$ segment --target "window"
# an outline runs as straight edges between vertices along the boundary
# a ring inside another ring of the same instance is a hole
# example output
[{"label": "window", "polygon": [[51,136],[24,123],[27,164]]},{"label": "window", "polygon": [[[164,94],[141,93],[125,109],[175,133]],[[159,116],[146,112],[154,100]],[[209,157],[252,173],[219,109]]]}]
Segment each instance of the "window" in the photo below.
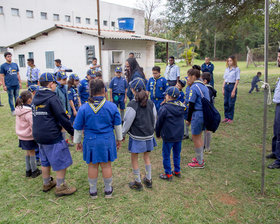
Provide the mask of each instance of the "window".
[{"label": "window", "polygon": [[19,55],[19,66],[22,67],[26,67],[25,64],[25,55],[21,54],[23,55]]},{"label": "window", "polygon": [[34,18],[33,13],[34,12],[30,10],[26,10],[26,14],[27,18]]},{"label": "window", "polygon": [[28,58],[31,59],[31,58],[34,59],[34,53],[32,52],[28,52]]},{"label": "window", "polygon": [[59,14],[53,14],[53,20],[55,21],[59,21]]},{"label": "window", "polygon": [[76,23],[81,23],[81,17],[76,17]]},{"label": "window", "polygon": [[3,6],[0,6],[0,14],[4,14]]},{"label": "window", "polygon": [[86,18],[85,21],[86,19],[86,24],[90,24],[90,18]]},{"label": "window", "polygon": [[98,21],[99,20],[95,19],[95,25],[98,25]]},{"label": "window", "polygon": [[66,15],[65,18],[65,22],[71,22],[71,17],[68,15]]},{"label": "window", "polygon": [[54,67],[54,51],[47,51],[45,52],[46,62],[46,68],[53,69]]},{"label": "window", "polygon": [[41,19],[43,20],[47,20],[47,13],[45,12],[41,12]]},{"label": "window", "polygon": [[109,25],[108,24],[108,23],[105,19],[103,22],[104,27],[105,26]]},{"label": "window", "polygon": [[19,9],[13,8],[11,8],[11,12],[13,16],[19,16]]},{"label": "window", "polygon": [[114,27],[115,27],[115,22],[111,22],[111,26]]},{"label": "window", "polygon": [[86,51],[86,61],[87,65],[91,64],[92,62],[92,60],[95,56],[95,46],[93,45],[89,46],[87,46],[85,47]]}]

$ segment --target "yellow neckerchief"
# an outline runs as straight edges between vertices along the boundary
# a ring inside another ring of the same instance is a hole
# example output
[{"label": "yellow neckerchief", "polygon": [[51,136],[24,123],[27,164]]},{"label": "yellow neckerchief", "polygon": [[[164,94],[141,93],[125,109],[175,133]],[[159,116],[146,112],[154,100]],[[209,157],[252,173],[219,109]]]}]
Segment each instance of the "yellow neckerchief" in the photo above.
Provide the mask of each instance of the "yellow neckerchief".
[{"label": "yellow neckerchief", "polygon": [[165,102],[168,104],[172,104],[178,106],[184,107],[186,110],[186,106],[180,101],[176,100],[172,100]]},{"label": "yellow neckerchief", "polygon": [[157,80],[161,78],[161,76],[157,77],[159,78],[154,78],[153,76],[154,81],[153,92],[153,97],[156,97],[156,86]]},{"label": "yellow neckerchief", "polygon": [[103,107],[106,101],[106,100],[105,96],[102,101],[95,107],[92,103],[88,103],[91,108],[95,114]]},{"label": "yellow neckerchief", "polygon": [[201,80],[197,80],[193,82],[196,83],[200,83],[204,85],[205,85]]}]

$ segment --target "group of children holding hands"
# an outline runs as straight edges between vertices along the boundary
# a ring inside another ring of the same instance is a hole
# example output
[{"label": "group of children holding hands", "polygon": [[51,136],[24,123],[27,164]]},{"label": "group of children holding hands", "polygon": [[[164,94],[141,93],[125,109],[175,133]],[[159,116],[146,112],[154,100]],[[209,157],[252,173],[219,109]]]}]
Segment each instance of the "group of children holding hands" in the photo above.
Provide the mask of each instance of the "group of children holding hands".
[{"label": "group of children holding hands", "polygon": [[[154,133],[158,139],[162,138],[163,142],[162,147],[163,165],[164,171],[159,177],[164,180],[171,181],[173,176],[181,178],[181,156],[182,140],[188,136],[188,129],[191,125],[192,138],[195,148],[196,155],[188,165],[192,168],[204,168],[204,151],[210,152],[211,132],[205,130],[201,101],[202,95],[213,104],[217,93],[210,84],[211,78],[210,72],[201,74],[198,66],[190,69],[185,80],[178,80],[176,86],[168,86],[167,80],[160,75],[160,67],[156,66],[152,69],[153,76],[148,81],[138,77],[128,82],[122,75],[122,67],[115,68],[115,76],[110,83],[110,101],[108,101],[107,89],[102,79],[102,72],[89,70],[85,79],[80,82],[79,77],[73,74],[68,77],[64,72],[57,72],[56,76],[50,73],[43,73],[39,79],[40,86],[33,86],[33,90],[22,92],[17,100],[16,111],[16,132],[19,138],[19,145],[22,149],[27,150],[26,159],[26,176],[38,177],[42,172],[37,168],[35,158],[35,149],[39,147],[42,168],[43,184],[43,191],[47,192],[56,186],[55,195],[60,196],[73,194],[77,188],[68,186],[65,182],[66,169],[72,164],[72,159],[66,139],[66,132],[68,132],[76,146],[77,151],[83,151],[83,159],[88,165],[89,193],[92,199],[97,197],[97,190],[98,170],[100,165],[104,182],[104,193],[106,198],[112,197],[113,191],[112,168],[111,163],[117,159],[117,150],[121,147],[121,143],[129,134],[128,149],[131,154],[131,160],[133,172],[135,178],[129,185],[130,189],[142,190],[144,185],[148,188],[152,188],[152,170],[150,154],[157,145]],[[138,161],[138,156],[142,152],[145,164],[145,175],[142,181]],[[135,97],[127,105],[126,111],[124,112],[127,99],[127,92],[129,88]],[[171,149],[173,153],[174,170],[172,169],[170,159]],[[56,173],[56,181],[50,174],[51,167]],[[187,86],[185,95],[182,89]],[[202,134],[204,130],[204,140]]]}]

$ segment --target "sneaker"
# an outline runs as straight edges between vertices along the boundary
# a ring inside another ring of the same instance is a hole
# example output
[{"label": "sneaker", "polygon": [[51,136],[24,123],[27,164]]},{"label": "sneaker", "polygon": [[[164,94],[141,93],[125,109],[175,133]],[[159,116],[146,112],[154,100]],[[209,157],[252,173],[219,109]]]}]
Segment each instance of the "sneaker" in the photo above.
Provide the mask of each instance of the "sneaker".
[{"label": "sneaker", "polygon": [[280,164],[278,164],[275,162],[269,165],[268,166],[267,168],[272,169],[280,169]]},{"label": "sneaker", "polygon": [[41,166],[41,161],[39,160],[36,161],[37,166]]},{"label": "sneaker", "polygon": [[52,189],[52,188],[56,186],[56,181],[52,179],[54,178],[52,177],[50,177],[51,179],[48,184],[44,185],[43,186],[43,192],[47,192]]},{"label": "sneaker", "polygon": [[201,164],[200,164],[197,162],[191,162],[193,163],[188,163],[188,166],[191,168],[200,168],[200,169],[204,168],[204,162]]},{"label": "sneaker", "polygon": [[152,188],[152,179],[150,180],[145,177],[143,178],[143,182],[147,188]]},{"label": "sneaker", "polygon": [[189,139],[189,136],[188,135],[184,135],[183,138],[183,140]]},{"label": "sneaker", "polygon": [[58,197],[71,195],[77,191],[78,190],[74,187],[70,187],[66,185],[68,184],[64,183],[58,187],[56,187],[55,193],[56,197],[57,195]]},{"label": "sneaker", "polygon": [[231,124],[233,123],[233,120],[229,119],[228,120],[226,123]]},{"label": "sneaker", "polygon": [[34,178],[35,178],[42,174],[42,171],[38,169],[37,169],[33,172],[32,173],[31,177]]},{"label": "sneaker", "polygon": [[275,154],[272,153],[268,155],[267,154],[266,159],[277,159],[275,155]]},{"label": "sneaker", "polygon": [[220,122],[224,123],[227,123],[229,119],[227,118],[226,118]]},{"label": "sneaker", "polygon": [[135,182],[130,182],[129,185],[130,188],[136,190],[141,191],[143,188],[143,186],[141,182],[133,181]]},{"label": "sneaker", "polygon": [[172,171],[172,175],[173,175],[178,178],[181,178],[181,172],[178,172]]},{"label": "sneaker", "polygon": [[97,199],[98,195],[97,194],[97,190],[95,193],[91,193],[89,190],[90,197],[93,199]]},{"label": "sneaker", "polygon": [[66,138],[66,143],[67,143],[69,147],[73,147],[75,145],[73,143],[69,143],[71,142],[67,139]]},{"label": "sneaker", "polygon": [[[197,163],[199,162],[197,160],[195,156],[193,159],[192,157],[192,162]],[[204,163],[205,163],[204,159],[203,162]]]},{"label": "sneaker", "polygon": [[31,177],[32,173],[32,171],[30,170],[28,171],[26,171],[26,177]]},{"label": "sneaker", "polygon": [[111,191],[106,191],[104,192],[105,196],[105,198],[112,198],[113,190],[114,192],[113,187],[111,187]]},{"label": "sneaker", "polygon": [[172,174],[160,174],[159,178],[167,181],[172,181]]},{"label": "sneaker", "polygon": [[13,111],[11,112],[12,116],[16,116],[16,115],[15,111]]}]

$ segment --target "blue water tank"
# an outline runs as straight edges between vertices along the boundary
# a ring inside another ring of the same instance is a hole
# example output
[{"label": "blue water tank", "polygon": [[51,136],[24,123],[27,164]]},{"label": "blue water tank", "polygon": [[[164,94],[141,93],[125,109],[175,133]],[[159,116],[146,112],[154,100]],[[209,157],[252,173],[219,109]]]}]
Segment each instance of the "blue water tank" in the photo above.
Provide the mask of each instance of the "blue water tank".
[{"label": "blue water tank", "polygon": [[123,18],[118,18],[118,22],[119,28],[120,30],[133,31],[134,29],[134,18],[131,18],[125,17]]}]

